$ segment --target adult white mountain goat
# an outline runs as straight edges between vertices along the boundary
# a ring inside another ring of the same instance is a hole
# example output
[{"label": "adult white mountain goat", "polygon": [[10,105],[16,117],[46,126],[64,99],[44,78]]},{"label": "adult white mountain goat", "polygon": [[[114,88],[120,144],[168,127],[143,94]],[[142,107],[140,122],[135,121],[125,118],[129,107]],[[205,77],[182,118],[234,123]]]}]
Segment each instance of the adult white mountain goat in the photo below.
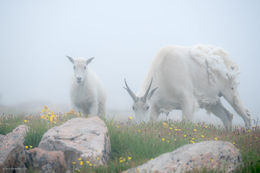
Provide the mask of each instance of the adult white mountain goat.
[{"label": "adult white mountain goat", "polygon": [[140,91],[136,96],[130,89],[125,81],[126,89],[134,101],[133,108],[137,122],[144,121],[155,120],[160,113],[167,112],[176,109],[182,110],[182,115],[184,120],[192,120],[193,115],[198,107],[203,108],[214,114],[222,120],[224,125],[227,129],[231,129],[233,116],[221,103],[220,98],[222,95],[242,118],[248,128],[251,126],[251,121],[249,111],[243,107],[237,88],[238,84],[236,78],[239,72],[238,66],[229,59],[228,54],[222,49],[214,46],[199,45],[191,47],[171,46],[163,48],[160,50],[154,59],[149,69]]},{"label": "adult white mountain goat", "polygon": [[71,88],[71,101],[73,105],[74,108],[86,115],[96,116],[97,115],[101,117],[105,117],[105,112],[106,96],[105,91],[103,87],[97,77],[95,73],[88,68],[88,64],[95,58],[86,59],[84,58],[78,58],[74,59],[71,57],[67,56],[68,59],[72,62],[74,71],[74,77],[73,82]]}]

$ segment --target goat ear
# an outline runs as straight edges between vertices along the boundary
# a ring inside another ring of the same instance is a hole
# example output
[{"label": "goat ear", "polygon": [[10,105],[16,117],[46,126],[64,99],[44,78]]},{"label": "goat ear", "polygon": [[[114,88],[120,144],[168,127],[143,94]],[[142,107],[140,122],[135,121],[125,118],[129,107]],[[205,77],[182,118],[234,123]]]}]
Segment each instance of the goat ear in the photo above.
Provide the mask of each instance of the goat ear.
[{"label": "goat ear", "polygon": [[148,95],[148,100],[151,99],[151,98],[155,92],[158,88],[157,86],[156,88],[152,89],[150,93]]},{"label": "goat ear", "polygon": [[92,57],[88,59],[86,63],[87,65],[95,58],[93,57]]},{"label": "goat ear", "polygon": [[68,56],[65,56],[71,61],[74,65],[74,59],[72,57]]}]

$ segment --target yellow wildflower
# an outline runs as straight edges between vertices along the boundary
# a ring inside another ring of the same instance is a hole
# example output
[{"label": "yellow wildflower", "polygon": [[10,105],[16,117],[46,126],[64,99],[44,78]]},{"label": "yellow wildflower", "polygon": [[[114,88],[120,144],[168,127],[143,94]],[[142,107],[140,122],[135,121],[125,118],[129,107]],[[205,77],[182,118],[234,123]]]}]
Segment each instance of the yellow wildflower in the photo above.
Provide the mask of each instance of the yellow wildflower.
[{"label": "yellow wildflower", "polygon": [[194,132],[197,132],[197,129],[193,129]]},{"label": "yellow wildflower", "polygon": [[89,163],[89,166],[92,166],[92,163]]},{"label": "yellow wildflower", "polygon": [[217,141],[219,139],[216,137],[213,139]]},{"label": "yellow wildflower", "polygon": [[165,122],[162,123],[164,128],[168,128],[168,124]]},{"label": "yellow wildflower", "polygon": [[25,149],[28,149],[28,146],[25,146]]},{"label": "yellow wildflower", "polygon": [[50,121],[52,124],[53,118],[53,116],[50,117]]},{"label": "yellow wildflower", "polygon": [[236,143],[234,140],[233,144],[235,145]]},{"label": "yellow wildflower", "polygon": [[201,138],[204,138],[206,136],[202,135],[201,134]]},{"label": "yellow wildflower", "polygon": [[100,157],[97,157],[97,160],[100,160]]},{"label": "yellow wildflower", "polygon": [[166,141],[165,140],[165,138],[161,138],[162,142]]},{"label": "yellow wildflower", "polygon": [[192,140],[190,140],[190,143],[194,144],[195,142]]},{"label": "yellow wildflower", "polygon": [[94,167],[96,167],[96,164],[94,164]]},{"label": "yellow wildflower", "polygon": [[170,143],[170,141],[168,140],[165,142]]},{"label": "yellow wildflower", "polygon": [[79,158],[78,158],[79,161],[83,159]]},{"label": "yellow wildflower", "polygon": [[187,137],[187,135],[185,134],[182,136]]},{"label": "yellow wildflower", "polygon": [[118,126],[117,124],[116,128],[120,128],[119,124]]},{"label": "yellow wildflower", "polygon": [[128,119],[131,120],[134,118],[131,116],[129,116]]},{"label": "yellow wildflower", "polygon": [[213,158],[210,158],[210,161],[213,162]]},{"label": "yellow wildflower", "polygon": [[29,147],[32,148],[31,144]]},{"label": "yellow wildflower", "polygon": [[192,138],[193,142],[195,139],[196,138]]},{"label": "yellow wildflower", "polygon": [[176,138],[174,138],[174,141],[176,141]]},{"label": "yellow wildflower", "polygon": [[168,129],[172,130],[174,128],[171,127]]},{"label": "yellow wildflower", "polygon": [[25,123],[29,122],[29,120],[24,120]]},{"label": "yellow wildflower", "polygon": [[91,162],[87,161],[85,162],[88,164]]},{"label": "yellow wildflower", "polygon": [[141,133],[141,131],[142,130],[138,129],[138,133]]},{"label": "yellow wildflower", "polygon": [[83,161],[80,161],[80,165],[82,166],[83,165]]},{"label": "yellow wildflower", "polygon": [[131,160],[133,158],[130,156],[128,156],[128,160]]},{"label": "yellow wildflower", "polygon": [[50,121],[52,124],[52,122],[57,120],[56,115],[52,114],[50,117]]},{"label": "yellow wildflower", "polygon": [[73,161],[72,164],[75,165],[77,163]]}]

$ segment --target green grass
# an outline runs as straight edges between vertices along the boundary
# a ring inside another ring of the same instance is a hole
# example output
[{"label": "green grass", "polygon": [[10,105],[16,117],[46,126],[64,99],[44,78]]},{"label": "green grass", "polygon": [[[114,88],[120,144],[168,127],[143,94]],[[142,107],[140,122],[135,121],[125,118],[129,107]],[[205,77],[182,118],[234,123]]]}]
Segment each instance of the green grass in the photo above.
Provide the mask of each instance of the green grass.
[{"label": "green grass", "polygon": [[[80,172],[121,172],[129,168],[137,166],[166,152],[170,152],[179,147],[192,142],[198,142],[208,140],[220,140],[229,141],[235,145],[240,150],[244,164],[245,165],[236,172],[243,172],[247,173],[252,172],[260,172],[260,129],[258,126],[249,131],[242,128],[234,127],[233,131],[228,131],[212,125],[188,123],[176,122],[163,122],[143,124],[138,125],[127,123],[129,124],[117,124],[111,121],[106,121],[109,132],[111,144],[111,158],[107,165],[105,166],[94,167],[94,165],[90,166],[84,163]],[[15,117],[11,116],[7,118],[0,118],[0,134],[5,134],[9,132],[19,124],[27,124],[30,128],[25,139],[25,145],[37,147],[44,133],[50,128],[54,126],[54,124],[50,124],[39,117]],[[56,125],[60,125],[69,119],[76,117],[73,115],[66,116],[60,115]],[[215,172],[217,171],[205,170],[201,171],[194,171],[197,172]],[[35,172],[35,170],[30,169],[30,172]],[[25,119],[30,121],[25,123]],[[79,162],[77,159],[75,162]]]},{"label": "green grass", "polygon": [[24,119],[24,117],[22,116],[5,115],[0,115],[0,134],[5,135],[10,132],[19,125],[23,123]]},{"label": "green grass", "polygon": [[24,145],[27,146],[37,147],[38,146],[40,142],[42,137],[46,131],[50,128],[48,122],[45,121],[41,119],[38,118],[40,117],[34,117],[30,119],[28,123],[25,123],[29,126],[29,130],[26,135]]}]

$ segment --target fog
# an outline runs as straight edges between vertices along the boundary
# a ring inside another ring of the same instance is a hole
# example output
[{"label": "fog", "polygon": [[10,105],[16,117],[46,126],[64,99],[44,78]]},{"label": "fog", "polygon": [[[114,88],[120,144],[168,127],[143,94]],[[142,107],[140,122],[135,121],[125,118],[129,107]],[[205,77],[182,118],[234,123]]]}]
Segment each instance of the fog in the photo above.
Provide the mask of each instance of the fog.
[{"label": "fog", "polygon": [[[136,91],[140,88],[149,65],[160,48],[167,45],[178,45],[191,46],[198,43],[216,45],[221,47],[228,51],[233,60],[239,65],[241,72],[239,90],[244,105],[249,108],[254,118],[259,117],[260,110],[259,103],[260,94],[259,69],[260,61],[259,57],[260,35],[260,1],[229,0],[231,1],[221,0],[216,1],[198,0],[194,1],[188,0],[149,0],[141,1],[135,0],[127,1],[117,0],[101,1],[79,0],[75,1],[55,0],[36,1],[30,0],[1,0],[0,5],[0,100],[2,105],[28,104],[33,103],[37,105],[49,104],[54,105],[61,105],[68,109],[66,105],[70,105],[69,89],[73,74],[72,66],[65,56],[68,55],[74,57],[95,57],[89,67],[98,74],[107,91],[107,107],[111,110],[130,110],[131,99],[123,88],[123,79],[126,78],[132,89]],[[39,108],[32,104],[32,109]],[[235,116],[238,121],[242,119]]]}]

